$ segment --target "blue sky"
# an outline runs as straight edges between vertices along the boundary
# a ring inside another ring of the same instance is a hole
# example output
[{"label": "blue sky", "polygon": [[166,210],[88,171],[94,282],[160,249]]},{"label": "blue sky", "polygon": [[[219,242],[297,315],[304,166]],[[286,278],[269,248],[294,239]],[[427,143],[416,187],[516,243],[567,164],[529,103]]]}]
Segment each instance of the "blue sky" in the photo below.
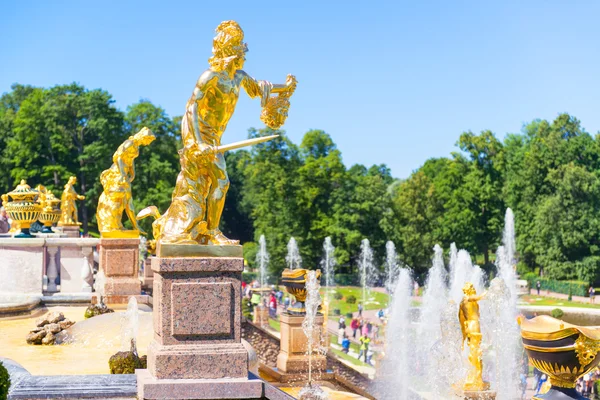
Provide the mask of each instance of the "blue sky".
[{"label": "blue sky", "polygon": [[[9,91],[12,82],[46,86],[76,81],[90,88],[103,88],[112,94],[121,110],[143,98],[163,107],[171,115],[181,115],[199,74],[206,69],[215,27],[223,20],[235,19],[242,25],[250,50],[245,70],[254,77],[283,83],[288,72],[296,75],[299,83],[284,130],[297,144],[308,129],[323,129],[333,137],[347,165],[387,163],[395,177],[406,177],[429,157],[449,156],[461,131],[491,129],[501,138],[508,132],[519,132],[523,124],[536,118],[553,119],[559,112],[568,112],[579,118],[588,132],[595,134],[600,128],[600,110],[598,106],[600,50],[600,2],[571,0],[463,1],[295,1],[107,1],[56,1],[40,2],[0,1],[0,92]],[[223,140],[227,143],[245,138],[249,127],[261,127],[259,101],[242,97]]]}]

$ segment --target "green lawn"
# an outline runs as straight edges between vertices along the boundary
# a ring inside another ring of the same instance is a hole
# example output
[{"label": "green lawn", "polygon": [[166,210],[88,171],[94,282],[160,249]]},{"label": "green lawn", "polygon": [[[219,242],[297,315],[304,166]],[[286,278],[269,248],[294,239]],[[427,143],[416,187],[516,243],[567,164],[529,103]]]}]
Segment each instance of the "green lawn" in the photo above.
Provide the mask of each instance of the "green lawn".
[{"label": "green lawn", "polygon": [[280,331],[280,322],[277,320],[270,318],[269,319],[269,325],[270,327],[278,332]]},{"label": "green lawn", "polygon": [[[358,311],[358,303],[362,301],[362,289],[359,287],[339,287],[335,289],[331,288],[331,302],[329,308],[329,314],[333,315],[333,309],[339,309],[341,314],[345,315],[346,313]],[[364,310],[369,310],[373,309],[378,310],[387,307],[389,296],[385,293],[371,291],[369,295],[369,300],[365,306]],[[346,300],[350,295],[354,295],[357,299],[356,303],[352,304],[346,302]],[[340,301],[332,297],[334,292],[339,292],[344,296]],[[324,297],[326,288],[321,288],[321,296]]]},{"label": "green lawn", "polygon": [[596,304],[577,302],[554,298],[534,295],[525,295],[520,298],[521,304],[545,306],[568,307],[593,308],[600,308],[600,304],[596,303]]}]

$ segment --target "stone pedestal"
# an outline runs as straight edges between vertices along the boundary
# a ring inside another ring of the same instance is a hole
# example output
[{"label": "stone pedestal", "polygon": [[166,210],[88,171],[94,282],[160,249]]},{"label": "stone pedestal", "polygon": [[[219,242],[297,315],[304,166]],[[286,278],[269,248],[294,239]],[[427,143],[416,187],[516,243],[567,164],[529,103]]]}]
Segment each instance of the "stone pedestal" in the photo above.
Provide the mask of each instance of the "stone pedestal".
[{"label": "stone pedestal", "polygon": [[[99,244],[99,239],[87,238],[47,238],[46,243],[49,256],[53,252],[60,251],[60,292],[64,294],[69,293],[74,293],[91,292],[92,275],[91,270],[93,263],[93,250]],[[49,281],[48,286],[48,291],[50,291],[51,271],[51,258],[48,262],[47,272]]]},{"label": "stone pedestal", "polygon": [[[279,372],[287,374],[297,374],[306,373],[309,368],[309,358],[307,354],[307,338],[301,326],[305,316],[293,315],[283,312],[280,316],[280,332],[281,336],[280,345],[280,352],[277,358],[277,368]],[[322,355],[313,354],[312,359],[312,368],[313,372],[326,371],[326,357]],[[324,319],[322,315],[318,315],[315,319],[315,331],[314,344],[320,344],[322,330]]]},{"label": "stone pedestal", "polygon": [[105,303],[112,304],[127,304],[130,295],[141,295],[141,284],[138,278],[139,247],[140,239],[122,239],[100,238],[99,255],[99,267],[104,275],[104,280],[102,289],[102,293]]},{"label": "stone pedestal", "polygon": [[[256,382],[248,379],[248,354],[241,342],[241,277],[243,262],[241,246],[212,246],[189,245],[185,257],[161,257],[160,251],[151,261],[154,274],[154,324],[154,338],[148,349],[148,371],[138,371],[138,398],[143,399],[175,399],[260,398],[261,394],[252,395]],[[212,250],[222,250],[226,247],[225,252],[230,257],[207,257]],[[195,256],[192,247],[198,247],[200,256]]]},{"label": "stone pedestal", "polygon": [[0,294],[4,295],[21,294],[40,296],[41,298],[42,293],[44,262],[44,239],[30,238],[0,238]]},{"label": "stone pedestal", "polygon": [[269,308],[263,305],[258,305],[254,308],[253,317],[253,323],[258,325],[261,326],[268,325],[269,323]]}]

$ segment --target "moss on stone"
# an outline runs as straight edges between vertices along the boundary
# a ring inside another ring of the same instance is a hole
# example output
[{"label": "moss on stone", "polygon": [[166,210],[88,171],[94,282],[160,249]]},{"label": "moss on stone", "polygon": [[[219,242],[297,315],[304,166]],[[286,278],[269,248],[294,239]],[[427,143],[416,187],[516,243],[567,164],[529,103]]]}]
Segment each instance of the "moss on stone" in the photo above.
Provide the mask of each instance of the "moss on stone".
[{"label": "moss on stone", "polygon": [[113,313],[114,311],[106,306],[104,303],[102,303],[98,304],[90,305],[85,311],[84,315],[85,319],[88,319],[98,315],[100,315],[108,313]]},{"label": "moss on stone", "polygon": [[142,361],[135,352],[129,351],[125,351],[123,352],[119,352],[112,356],[109,360],[109,366],[111,374],[134,374],[136,369],[140,369],[144,368]]},{"label": "moss on stone", "polygon": [[7,370],[2,363],[1,361],[0,363],[0,400],[6,400],[8,395],[9,388],[11,383],[9,374]]}]

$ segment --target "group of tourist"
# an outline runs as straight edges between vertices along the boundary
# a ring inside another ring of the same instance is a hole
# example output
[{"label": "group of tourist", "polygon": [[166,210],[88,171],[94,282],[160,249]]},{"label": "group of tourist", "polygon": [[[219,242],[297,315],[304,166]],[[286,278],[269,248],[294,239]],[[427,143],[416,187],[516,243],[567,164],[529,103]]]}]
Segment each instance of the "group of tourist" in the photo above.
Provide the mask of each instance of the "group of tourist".
[{"label": "group of tourist", "polygon": [[[242,291],[243,297],[247,299],[253,308],[261,304],[268,308],[269,312],[269,317],[273,319],[277,319],[277,311],[279,304],[281,306],[284,295],[280,288],[278,291],[273,285],[270,292],[267,296],[263,296],[259,291],[253,289],[257,289],[261,286],[257,281],[253,281],[250,285],[245,282],[242,282]],[[289,299],[286,298],[285,304],[289,306]]]}]

